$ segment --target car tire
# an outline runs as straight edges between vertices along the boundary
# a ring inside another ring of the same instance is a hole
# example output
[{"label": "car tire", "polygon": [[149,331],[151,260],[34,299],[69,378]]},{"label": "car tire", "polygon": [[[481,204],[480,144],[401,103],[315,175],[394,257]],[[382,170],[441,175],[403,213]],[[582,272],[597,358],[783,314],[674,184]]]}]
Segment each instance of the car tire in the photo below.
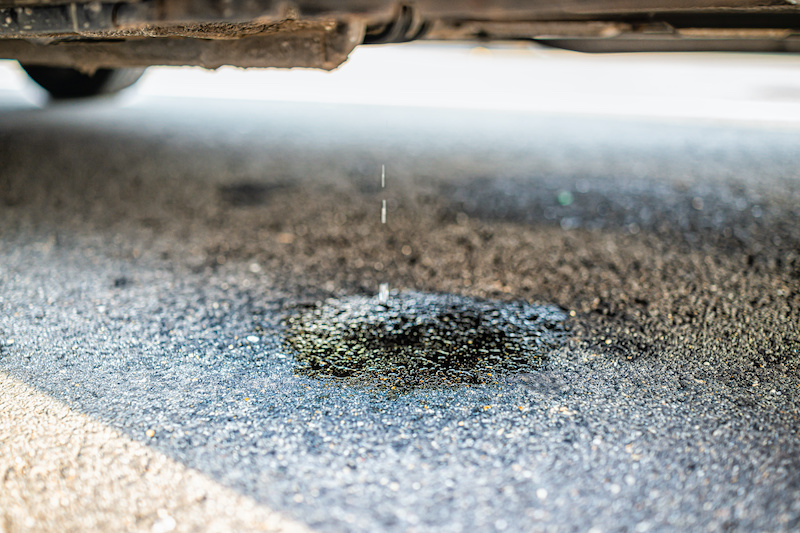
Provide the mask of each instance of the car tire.
[{"label": "car tire", "polygon": [[115,93],[131,85],[141,77],[145,69],[128,68],[122,69],[99,69],[92,74],[86,74],[77,70],[69,68],[28,65],[21,65],[27,74],[50,94],[52,98],[59,99],[81,98]]}]

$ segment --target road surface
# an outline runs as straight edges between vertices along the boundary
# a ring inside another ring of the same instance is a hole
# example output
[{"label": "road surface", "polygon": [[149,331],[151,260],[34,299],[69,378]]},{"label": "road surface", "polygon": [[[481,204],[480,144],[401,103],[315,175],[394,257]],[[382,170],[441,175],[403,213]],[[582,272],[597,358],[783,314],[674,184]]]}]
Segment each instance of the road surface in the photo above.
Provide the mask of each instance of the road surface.
[{"label": "road surface", "polygon": [[[800,527],[800,134],[796,117],[770,120],[605,115],[531,109],[516,110],[162,96],[150,94],[86,102],[40,105],[13,87],[0,93],[0,527],[0,531],[583,531],[791,531]],[[459,346],[482,346],[484,356],[448,347],[454,338]],[[418,363],[432,346],[446,359]],[[442,366],[451,353],[460,353],[456,370]]]}]

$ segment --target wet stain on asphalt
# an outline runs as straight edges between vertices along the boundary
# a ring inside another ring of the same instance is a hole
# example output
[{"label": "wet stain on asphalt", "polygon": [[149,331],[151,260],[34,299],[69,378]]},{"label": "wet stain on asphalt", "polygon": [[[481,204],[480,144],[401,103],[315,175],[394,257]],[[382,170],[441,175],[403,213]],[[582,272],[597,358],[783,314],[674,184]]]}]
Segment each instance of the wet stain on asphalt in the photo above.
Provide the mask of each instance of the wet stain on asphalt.
[{"label": "wet stain on asphalt", "polygon": [[500,302],[443,294],[401,292],[383,302],[377,297],[355,296],[327,301],[302,310],[286,319],[285,347],[295,355],[298,374],[327,378],[350,378],[398,389],[492,382],[503,376],[537,370],[551,351],[563,343],[567,337],[564,312],[554,306],[533,305],[522,302]]},{"label": "wet stain on asphalt", "polygon": [[233,207],[249,207],[262,205],[268,202],[272,193],[280,189],[286,188],[288,184],[282,183],[276,183],[268,184],[253,182],[242,182],[218,187],[218,191],[222,200],[227,204]]}]

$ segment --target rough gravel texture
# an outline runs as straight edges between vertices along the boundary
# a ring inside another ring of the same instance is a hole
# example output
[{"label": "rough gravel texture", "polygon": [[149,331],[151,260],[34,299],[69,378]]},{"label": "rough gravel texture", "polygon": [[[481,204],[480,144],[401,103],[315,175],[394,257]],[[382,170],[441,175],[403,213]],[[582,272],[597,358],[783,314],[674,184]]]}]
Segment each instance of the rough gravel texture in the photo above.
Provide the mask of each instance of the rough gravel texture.
[{"label": "rough gravel texture", "polygon": [[[800,528],[800,174],[800,133],[739,126],[633,122],[540,115],[301,105],[151,101],[123,108],[101,103],[2,111],[0,135],[0,369],[73,408],[258,501],[324,531],[622,531],[674,530],[789,531]],[[284,319],[299,305],[376,294],[381,283],[404,290],[556,305],[565,311],[571,336],[539,370],[486,383],[391,394],[372,387],[296,374],[294,356],[284,348]],[[379,224],[381,200],[387,199],[387,225]],[[387,166],[387,189],[380,189],[380,164]]]}]

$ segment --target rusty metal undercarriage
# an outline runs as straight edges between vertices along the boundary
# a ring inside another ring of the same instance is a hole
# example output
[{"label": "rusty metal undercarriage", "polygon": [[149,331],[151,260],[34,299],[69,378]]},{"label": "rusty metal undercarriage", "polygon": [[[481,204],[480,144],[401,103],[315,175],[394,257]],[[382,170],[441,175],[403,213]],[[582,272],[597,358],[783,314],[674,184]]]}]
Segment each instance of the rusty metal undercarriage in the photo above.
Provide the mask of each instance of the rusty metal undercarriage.
[{"label": "rusty metal undercarriage", "polygon": [[422,0],[402,2],[395,0],[128,0],[118,1],[0,0],[0,58],[16,59],[26,64],[71,67],[90,73],[99,68],[140,67],[151,65],[196,65],[211,68],[227,65],[250,67],[308,67],[332,69],[343,63],[356,45],[418,40],[530,40],[553,46],[590,52],[716,50],[772,52],[800,52],[800,0],[755,1],[751,0]]}]

